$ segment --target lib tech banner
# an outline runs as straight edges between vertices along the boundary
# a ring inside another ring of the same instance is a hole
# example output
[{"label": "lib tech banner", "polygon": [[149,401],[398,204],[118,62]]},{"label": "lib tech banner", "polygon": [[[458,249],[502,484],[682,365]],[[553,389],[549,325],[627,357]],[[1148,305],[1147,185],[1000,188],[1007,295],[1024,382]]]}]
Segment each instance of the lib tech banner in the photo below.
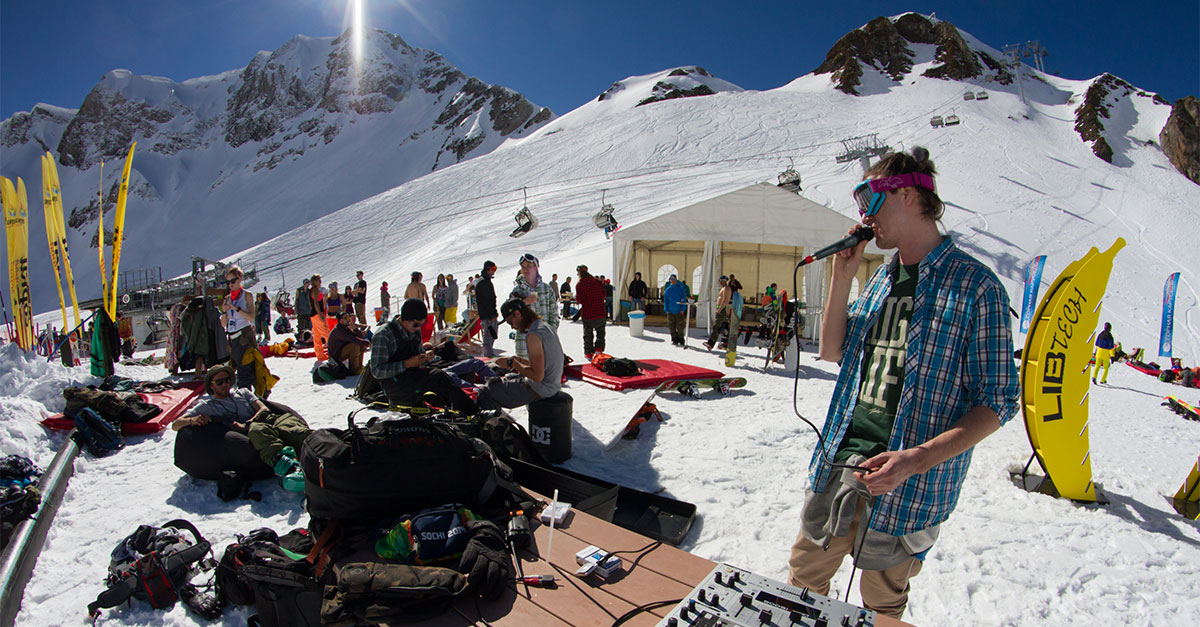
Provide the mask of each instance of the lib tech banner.
[{"label": "lib tech banner", "polygon": [[1086,371],[1092,355],[1091,336],[1099,321],[1100,308],[1116,253],[1125,246],[1125,241],[1119,237],[1109,250],[1101,253],[1094,247],[1083,257],[1067,266],[1050,286],[1033,319],[1023,352],[1021,369],[1022,409],[1030,442],[1042,468],[1062,496],[1075,500],[1093,502],[1097,500],[1092,478],[1088,429],[1089,416],[1088,394],[1090,380]]},{"label": "lib tech banner", "polygon": [[1162,320],[1160,334],[1159,356],[1172,357],[1173,327],[1173,318],[1177,289],[1180,273],[1176,272],[1168,277],[1164,286]]},{"label": "lib tech banner", "polygon": [[1046,255],[1041,255],[1034,258],[1028,266],[1025,275],[1023,305],[1020,322],[1020,332],[1027,333],[1029,329],[1037,303],[1037,299],[1040,288],[1041,279],[1046,260]]}]

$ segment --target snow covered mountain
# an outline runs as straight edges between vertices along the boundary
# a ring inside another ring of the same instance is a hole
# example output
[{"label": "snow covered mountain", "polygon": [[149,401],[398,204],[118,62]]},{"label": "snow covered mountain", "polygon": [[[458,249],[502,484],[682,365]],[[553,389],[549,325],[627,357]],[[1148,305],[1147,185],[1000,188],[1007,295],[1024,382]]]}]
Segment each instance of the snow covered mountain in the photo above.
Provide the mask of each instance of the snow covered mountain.
[{"label": "snow covered mountain", "polygon": [[[953,208],[944,223],[965,245],[991,261],[1017,296],[1024,262],[1043,251],[1074,255],[1123,235],[1132,245],[1127,254],[1166,273],[1181,268],[1192,279],[1181,255],[1195,239],[1188,201],[1196,185],[1178,172],[1197,173],[1195,101],[1170,104],[1109,74],[1086,80],[1062,79],[1022,65],[1019,78],[1000,52],[944,21],[912,13],[874,20],[842,37],[815,71],[772,91],[746,91],[693,65],[620,80],[581,107],[557,118],[510,91],[466,78],[435,53],[410,48],[397,37],[375,30],[356,88],[346,41],[298,37],[274,53],[261,53],[244,70],[178,83],[112,71],[76,112],[45,106],[3,123],[4,175],[23,175],[36,190],[35,153],[47,147],[59,156],[81,294],[95,294],[96,270],[78,240],[94,244],[99,159],[106,158],[106,202],[112,198],[121,152],[130,139],[139,139],[123,268],[162,266],[167,275],[186,271],[188,255],[243,256],[287,283],[315,271],[345,279],[360,267],[373,277],[399,279],[415,268],[475,271],[483,260],[513,250],[511,215],[526,203],[542,224],[518,244],[550,260],[586,258],[603,268],[609,264],[607,243],[591,221],[604,188],[620,222],[628,225],[747,183],[771,179],[793,159],[804,178],[804,195],[853,216],[848,190],[860,174],[857,165],[836,163],[844,139],[873,133],[893,148],[927,145],[943,173],[939,185]],[[33,246],[35,311],[55,308],[44,252]],[[1138,303],[1158,300],[1155,285],[1122,285]],[[1138,311],[1147,337],[1157,332],[1156,312]],[[931,128],[931,116],[962,118],[958,126]],[[1132,205],[1157,207],[1154,219],[1139,220]],[[989,99],[963,100],[964,93],[991,95]]]},{"label": "snow covered mountain", "polygon": [[[1156,140],[1172,116],[1172,105],[1106,75],[1088,80],[1066,80],[1023,66],[1021,86],[1005,68],[972,75],[946,69],[967,65],[948,56],[947,50],[969,51],[973,58],[999,58],[1001,53],[945,23],[910,14],[871,22],[863,28],[882,29],[923,21],[935,32],[949,33],[965,46],[894,41],[889,53],[859,51],[832,62],[779,88],[760,92],[742,90],[692,67],[620,80],[597,98],[489,154],[425,176],[331,214],[239,254],[263,269],[293,277],[319,272],[342,281],[361,268],[377,280],[402,281],[411,271],[473,273],[489,258],[511,270],[518,252],[531,251],[551,270],[566,274],[580,261],[605,274],[611,269],[611,246],[592,222],[604,189],[620,223],[630,225],[757,181],[771,180],[793,160],[802,175],[805,197],[857,218],[849,192],[862,173],[857,162],[837,163],[845,139],[872,134],[897,150],[926,145],[940,170],[939,191],[949,206],[943,225],[962,245],[994,267],[1019,308],[1024,267],[1036,254],[1050,255],[1047,280],[1094,245],[1106,249],[1119,235],[1130,243],[1118,258],[1105,309],[1126,322],[1125,337],[1138,346],[1154,346],[1157,340],[1162,283],[1134,280],[1135,273],[1185,273],[1178,309],[1194,354],[1200,356],[1200,329],[1194,262],[1196,184],[1178,172]],[[515,225],[511,217],[524,205],[538,217],[541,226],[517,241],[505,237]],[[655,94],[696,90],[703,84],[713,95],[656,101]],[[1077,127],[1090,106],[1095,137],[1083,137]],[[931,116],[959,116],[957,126],[931,127]],[[1098,137],[1113,151],[1109,161],[1096,156]],[[990,98],[963,100],[966,91]],[[667,80],[680,80],[674,89],[659,86]]]},{"label": "snow covered mountain", "polygon": [[[98,294],[99,276],[87,246],[96,247],[99,192],[103,188],[105,212],[114,208],[121,163],[130,143],[137,140],[130,191],[123,269],[161,266],[167,274],[185,271],[193,254],[217,259],[401,183],[495,149],[507,139],[523,136],[554,118],[551,110],[534,105],[519,93],[465,75],[435,52],[411,47],[399,37],[376,29],[364,39],[364,59],[356,66],[348,34],[335,39],[297,36],[274,52],[259,52],[244,69],[178,82],[113,69],[99,81],[76,111],[41,104],[0,123],[3,175],[25,178],[34,208],[41,207],[39,155],[48,149],[57,159],[81,297]],[[55,307],[46,249],[34,245],[31,263],[35,310]],[[31,223],[31,241],[40,241],[41,218]]]}]

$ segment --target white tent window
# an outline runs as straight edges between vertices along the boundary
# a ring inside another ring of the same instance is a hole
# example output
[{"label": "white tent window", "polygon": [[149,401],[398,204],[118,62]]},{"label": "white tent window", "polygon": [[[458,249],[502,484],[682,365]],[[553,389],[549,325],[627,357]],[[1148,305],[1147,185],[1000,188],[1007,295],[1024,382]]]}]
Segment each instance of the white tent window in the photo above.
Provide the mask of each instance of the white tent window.
[{"label": "white tent window", "polygon": [[662,288],[667,284],[669,277],[673,274],[678,275],[678,269],[673,265],[669,264],[665,264],[658,269],[657,274],[657,287]]},{"label": "white tent window", "polygon": [[703,283],[702,279],[703,275],[703,265],[696,267],[693,271],[690,285],[689,285],[693,294],[698,294],[701,288]]}]

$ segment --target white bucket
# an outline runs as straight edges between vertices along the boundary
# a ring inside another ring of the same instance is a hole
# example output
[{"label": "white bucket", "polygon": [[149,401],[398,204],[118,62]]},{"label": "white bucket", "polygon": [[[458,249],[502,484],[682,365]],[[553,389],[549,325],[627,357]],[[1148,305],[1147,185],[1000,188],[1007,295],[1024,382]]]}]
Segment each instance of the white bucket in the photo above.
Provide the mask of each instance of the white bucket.
[{"label": "white bucket", "polygon": [[645,318],[646,315],[644,311],[636,310],[628,313],[629,321],[629,330],[631,337],[643,337]]}]

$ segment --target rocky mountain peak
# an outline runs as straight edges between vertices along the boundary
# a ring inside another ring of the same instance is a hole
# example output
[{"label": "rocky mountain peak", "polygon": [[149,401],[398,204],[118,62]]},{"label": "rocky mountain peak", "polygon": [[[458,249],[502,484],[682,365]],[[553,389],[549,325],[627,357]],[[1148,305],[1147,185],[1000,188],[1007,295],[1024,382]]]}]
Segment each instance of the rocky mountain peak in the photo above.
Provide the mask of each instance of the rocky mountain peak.
[{"label": "rocky mountain peak", "polygon": [[896,18],[879,17],[845,35],[829,50],[823,63],[814,70],[814,74],[830,74],[836,89],[852,95],[859,95],[864,65],[875,69],[897,83],[912,71],[915,54],[910,44],[926,44],[937,46],[934,57],[938,64],[926,70],[922,75],[932,78],[958,80],[981,77],[986,73],[1002,84],[1010,84],[1012,77],[997,60],[985,51],[972,49],[955,26],[949,22],[932,19],[916,13],[907,13]]}]

